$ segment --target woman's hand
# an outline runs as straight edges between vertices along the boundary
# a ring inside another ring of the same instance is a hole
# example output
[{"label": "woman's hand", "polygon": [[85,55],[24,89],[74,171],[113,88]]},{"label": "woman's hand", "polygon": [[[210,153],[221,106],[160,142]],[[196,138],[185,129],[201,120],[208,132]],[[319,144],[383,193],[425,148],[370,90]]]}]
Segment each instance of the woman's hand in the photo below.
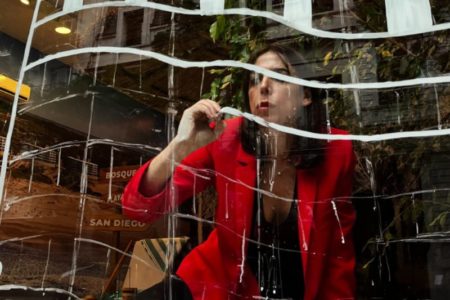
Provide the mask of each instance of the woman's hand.
[{"label": "woman's hand", "polygon": [[[149,196],[154,195],[163,189],[167,181],[172,175],[172,161],[180,162],[189,154],[199,148],[213,141],[223,132],[224,126],[223,120],[218,120],[218,114],[220,110],[220,106],[216,102],[204,99],[199,101],[184,111],[183,115],[180,122],[178,132],[175,138],[170,142],[168,146],[159,153],[153,160],[148,169],[145,176],[145,180],[141,182],[139,190],[143,195]],[[215,128],[210,128],[210,122],[216,120]]]},{"label": "woman's hand", "polygon": [[[175,142],[186,147],[187,152],[189,153],[199,148],[204,146],[213,141],[223,132],[224,126],[223,120],[218,119],[218,115],[221,107],[214,101],[207,99],[202,99],[184,111],[178,128],[178,132],[175,138]],[[209,125],[213,121],[217,121],[213,128]]]}]

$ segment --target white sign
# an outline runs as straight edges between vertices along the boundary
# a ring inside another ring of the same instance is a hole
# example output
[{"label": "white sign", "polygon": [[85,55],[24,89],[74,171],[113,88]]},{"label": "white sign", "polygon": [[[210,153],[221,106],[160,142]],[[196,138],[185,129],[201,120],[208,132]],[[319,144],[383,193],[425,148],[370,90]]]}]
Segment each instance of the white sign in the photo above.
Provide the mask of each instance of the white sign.
[{"label": "white sign", "polygon": [[110,179],[112,176],[112,178],[127,179],[131,178],[136,172],[135,168],[134,170],[121,170],[117,171],[109,172],[106,173],[106,179]]},{"label": "white sign", "polygon": [[149,224],[144,223],[134,220],[115,218],[89,218],[89,227],[95,227],[99,229],[104,229],[118,231],[125,230],[141,230],[146,228]]}]

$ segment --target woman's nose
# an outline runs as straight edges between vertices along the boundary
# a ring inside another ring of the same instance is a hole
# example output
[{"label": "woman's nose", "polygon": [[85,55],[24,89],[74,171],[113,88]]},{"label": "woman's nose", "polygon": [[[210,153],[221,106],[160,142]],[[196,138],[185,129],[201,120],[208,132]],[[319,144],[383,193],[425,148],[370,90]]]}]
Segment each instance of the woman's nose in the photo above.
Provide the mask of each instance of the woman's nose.
[{"label": "woman's nose", "polygon": [[260,82],[259,86],[261,94],[265,94],[269,92],[270,88],[271,80],[271,78],[267,76],[262,76],[261,80],[260,78]]}]

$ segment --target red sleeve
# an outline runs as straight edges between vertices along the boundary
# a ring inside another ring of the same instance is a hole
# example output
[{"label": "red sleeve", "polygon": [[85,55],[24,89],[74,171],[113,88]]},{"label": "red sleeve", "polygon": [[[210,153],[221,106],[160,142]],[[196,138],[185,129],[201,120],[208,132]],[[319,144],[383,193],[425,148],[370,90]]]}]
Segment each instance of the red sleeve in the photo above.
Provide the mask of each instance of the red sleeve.
[{"label": "red sleeve", "polygon": [[351,201],[352,189],[352,185],[355,163],[355,157],[352,149],[351,142],[342,142],[345,149],[342,159],[342,165],[336,185],[336,194],[333,200],[336,210],[331,202],[334,216],[335,214],[336,221],[332,227],[332,242],[327,254],[327,264],[326,269],[327,273],[318,299],[355,299],[356,295],[355,258],[355,253],[353,239],[353,226],[356,215]]},{"label": "red sleeve", "polygon": [[185,158],[176,168],[174,174],[160,193],[150,196],[144,196],[139,190],[140,187],[148,168],[150,161],[145,164],[140,168],[129,182],[125,188],[122,197],[122,205],[123,213],[130,218],[145,222],[150,222],[167,213],[175,207],[191,197],[195,193],[203,191],[206,187],[214,182],[213,161],[209,151],[209,145],[198,149]]}]

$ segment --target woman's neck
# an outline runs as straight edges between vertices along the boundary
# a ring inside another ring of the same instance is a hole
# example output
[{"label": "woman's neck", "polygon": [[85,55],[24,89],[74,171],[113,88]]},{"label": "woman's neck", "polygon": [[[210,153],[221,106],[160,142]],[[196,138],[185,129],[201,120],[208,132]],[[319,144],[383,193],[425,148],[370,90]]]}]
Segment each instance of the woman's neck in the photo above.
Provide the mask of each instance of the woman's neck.
[{"label": "woman's neck", "polygon": [[262,144],[265,149],[264,149],[263,153],[268,156],[278,160],[281,159],[287,159],[289,155],[289,150],[291,146],[292,142],[292,137],[286,134],[269,128],[265,128],[261,130],[261,137],[264,141]]}]

